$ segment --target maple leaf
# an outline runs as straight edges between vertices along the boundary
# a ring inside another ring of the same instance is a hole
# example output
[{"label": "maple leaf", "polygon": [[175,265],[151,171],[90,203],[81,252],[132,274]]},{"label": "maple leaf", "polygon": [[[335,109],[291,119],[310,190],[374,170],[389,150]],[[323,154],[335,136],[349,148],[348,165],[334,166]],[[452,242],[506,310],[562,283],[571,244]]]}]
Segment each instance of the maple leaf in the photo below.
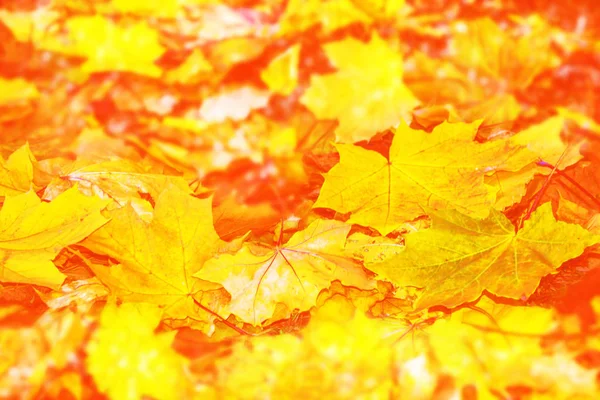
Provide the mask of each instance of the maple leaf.
[{"label": "maple leaf", "polygon": [[287,96],[291,94],[297,86],[298,80],[298,68],[300,53],[300,45],[294,45],[272,60],[270,64],[262,71],[261,78],[267,85],[271,91]]},{"label": "maple leaf", "polygon": [[128,303],[117,307],[112,304],[107,305],[102,312],[99,329],[95,331],[87,347],[86,367],[93,377],[100,391],[109,395],[111,399],[133,400],[141,398],[145,395],[163,399],[176,399],[185,394],[186,384],[183,373],[185,359],[171,348],[174,332],[155,334],[154,330],[160,322],[162,311],[155,305],[141,303],[135,304]]},{"label": "maple leaf", "polygon": [[174,186],[184,192],[191,193],[188,183],[181,177],[154,172],[140,164],[128,160],[127,159],[109,161],[78,167],[74,166],[73,170],[62,175],[60,179],[48,185],[45,191],[45,198],[54,196],[63,189],[65,182],[69,185],[77,184],[82,192],[113,199],[122,206],[128,203],[141,215],[151,217],[152,209],[151,204],[142,198],[141,194],[149,194],[154,200],[170,185]]},{"label": "maple leaf", "polygon": [[56,198],[52,203],[42,203],[34,192],[29,192],[15,196],[7,197],[0,213],[0,257],[2,261],[0,267],[0,280],[4,282],[28,283],[57,289],[64,280],[65,276],[57,270],[52,261],[62,248],[80,241],[107,222],[100,212],[108,204],[107,200],[84,196],[74,187]]},{"label": "maple leaf", "polygon": [[405,250],[397,256],[389,259],[382,263],[369,265],[369,269],[379,274],[380,279],[386,279],[400,286],[415,286],[423,289],[423,293],[415,303],[415,308],[422,309],[435,305],[442,305],[450,308],[477,299],[485,289],[495,295],[517,299],[526,298],[534,291],[542,277],[555,271],[564,262],[581,254],[585,248],[600,241],[600,237],[593,235],[582,227],[554,220],[550,203],[546,203],[535,211],[518,232],[504,215],[494,210],[487,219],[479,220],[466,216],[456,211],[431,211],[432,228],[407,235]]},{"label": "maple leaf", "polygon": [[245,246],[235,254],[224,254],[207,262],[195,276],[208,281],[219,283],[233,296],[228,309],[245,321],[256,325],[272,316],[278,302],[284,303],[290,310],[297,309],[304,311],[315,305],[316,297],[322,289],[329,287],[332,281],[339,280],[344,284],[369,289],[372,285],[363,269],[358,265],[345,261],[341,256],[344,241],[351,226],[335,221],[317,220],[301,231],[294,234],[285,245],[279,245],[260,254],[257,248]]},{"label": "maple leaf", "polygon": [[115,11],[125,14],[131,14],[168,18],[174,18],[177,14],[180,8],[181,0],[112,0],[109,8],[114,8]]},{"label": "maple leaf", "polygon": [[34,172],[34,165],[37,161],[31,152],[28,144],[25,144],[10,155],[6,161],[0,156],[0,196],[15,195],[29,191],[31,189]]},{"label": "maple leaf", "polygon": [[501,210],[521,200],[526,191],[526,185],[533,179],[536,174],[545,175],[550,173],[551,169],[545,168],[537,164],[540,160],[552,164],[560,163],[558,167],[561,170],[579,161],[582,157],[579,150],[580,146],[575,144],[566,145],[561,138],[561,133],[565,122],[562,116],[554,116],[538,124],[533,125],[509,138],[513,144],[524,146],[536,157],[531,157],[528,153],[522,154],[525,158],[522,163],[523,167],[515,171],[499,171],[495,174],[485,178],[486,183],[498,188],[495,208]]},{"label": "maple leaf", "polygon": [[[312,77],[310,86],[303,95],[301,102],[306,106],[320,119],[336,119],[340,122],[335,134],[338,142],[354,142],[371,138],[375,133],[385,130],[398,124],[418,102],[402,80],[403,65],[401,56],[377,35],[373,35],[368,44],[351,38],[327,44],[324,47],[328,57],[338,71],[332,74]],[[365,96],[364,87],[369,87],[370,94]]]},{"label": "maple leaf", "polygon": [[320,24],[325,34],[328,34],[338,29],[356,22],[363,23],[367,23],[371,20],[365,13],[353,5],[352,1],[348,0],[311,0],[307,1],[297,0],[290,0],[287,4],[280,21],[282,35],[293,34],[307,30],[315,25]]},{"label": "maple leaf", "polygon": [[423,102],[448,103],[456,105],[460,116],[467,121],[483,119],[485,125],[510,123],[519,117],[524,111],[519,95],[521,91],[525,91],[542,72],[557,65],[559,59],[553,52],[549,36],[539,35],[531,25],[507,29],[489,17],[465,21],[457,21],[450,25],[451,34],[448,49],[449,59],[437,58],[418,53],[412,58],[417,67],[408,72],[407,81],[412,82],[409,86]]},{"label": "maple leaf", "polygon": [[484,175],[497,169],[514,169],[522,164],[521,155],[523,147],[504,141],[495,141],[482,144],[473,141],[479,124],[445,123],[436,127],[431,134],[402,125],[396,132],[390,150],[388,159],[377,152],[353,145],[340,144],[335,147],[340,154],[340,162],[325,175],[325,180],[314,208],[330,208],[342,213],[352,212],[349,222],[375,228],[385,236],[403,223],[425,214],[424,207],[439,209],[456,209],[473,216],[485,217],[494,201],[494,191],[484,184]]},{"label": "maple leaf", "polygon": [[280,21],[282,35],[289,35],[308,30],[315,25],[319,24],[324,34],[328,35],[337,30],[353,24],[368,25],[380,21],[396,17],[404,6],[406,0],[310,0],[306,1],[296,0],[289,1]]},{"label": "maple leaf", "polygon": [[92,251],[110,256],[119,261],[119,265],[108,267],[94,265],[94,271],[100,280],[109,287],[112,293],[128,301],[139,302],[149,302],[165,306],[165,316],[183,319],[198,313],[194,298],[201,299],[204,286],[193,275],[200,270],[205,260],[211,257],[219,248],[221,242],[213,226],[211,199],[197,199],[175,186],[169,186],[157,197],[153,219],[149,222],[144,221],[132,207],[128,206],[107,212],[112,221],[91,236],[82,244]]},{"label": "maple leaf", "polygon": [[506,30],[489,17],[474,20],[467,23],[460,21],[452,25],[453,34],[450,49],[454,62],[464,68],[476,68],[476,74],[475,79],[486,76],[495,80],[502,90],[512,90],[526,88],[539,73],[557,63],[557,58],[551,50],[550,37],[539,36],[533,31]]},{"label": "maple leaf", "polygon": [[483,297],[473,309],[466,308],[452,315],[450,319],[437,321],[427,331],[427,346],[441,369],[455,377],[458,385],[475,385],[478,390],[478,398],[491,399],[497,398],[496,394],[501,393],[509,397],[508,387],[524,386],[551,398],[570,398],[577,394],[586,398],[596,392],[593,371],[587,370],[571,359],[567,351],[559,347],[554,350],[546,350],[540,344],[545,335],[552,335],[556,325],[556,315],[553,310],[537,307],[525,307],[496,304]]},{"label": "maple leaf", "polygon": [[[47,49],[85,57],[87,61],[81,67],[82,71],[86,73],[113,71],[126,71],[156,77],[161,74],[161,69],[153,63],[166,51],[160,44],[158,38],[158,32],[150,27],[147,22],[139,22],[129,25],[121,26],[102,16],[96,15],[94,16],[78,16],[67,19],[65,26],[68,30],[70,43],[66,46],[58,41],[45,44]],[[137,51],[130,51],[133,47]]]},{"label": "maple leaf", "polygon": [[321,314],[306,327],[302,339],[292,335],[267,336],[253,338],[250,344],[239,342],[234,345],[230,356],[216,361],[218,375],[215,384],[218,390],[219,398],[255,399],[262,396],[273,398],[290,399],[300,398],[309,393],[312,398],[344,399],[357,398],[369,398],[380,399],[388,397],[392,385],[389,370],[392,366],[393,349],[383,337],[385,330],[378,321],[369,320],[360,312],[336,316],[334,307],[328,312]]}]

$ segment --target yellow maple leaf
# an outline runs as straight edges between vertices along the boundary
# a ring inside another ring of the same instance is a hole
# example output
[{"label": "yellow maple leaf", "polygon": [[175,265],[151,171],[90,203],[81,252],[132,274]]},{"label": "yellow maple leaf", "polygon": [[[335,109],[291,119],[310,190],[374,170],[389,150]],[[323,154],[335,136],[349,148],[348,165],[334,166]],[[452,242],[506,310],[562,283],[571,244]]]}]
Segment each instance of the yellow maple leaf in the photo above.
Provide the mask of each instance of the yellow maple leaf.
[{"label": "yellow maple leaf", "polygon": [[451,28],[453,33],[450,45],[450,51],[456,64],[465,68],[475,68],[474,80],[483,77],[492,78],[502,91],[521,89],[527,87],[537,75],[547,68],[557,65],[558,59],[551,49],[551,38],[547,36],[541,36],[530,30],[526,33],[511,31],[501,27],[491,18],[480,18],[466,23],[462,21],[454,23]]},{"label": "yellow maple leaf", "polygon": [[176,16],[180,8],[180,0],[112,0],[110,5],[118,12],[135,14],[167,18],[172,18]]},{"label": "yellow maple leaf", "polygon": [[113,71],[131,72],[154,77],[160,76],[161,70],[154,62],[166,51],[159,42],[158,32],[150,27],[147,22],[138,22],[134,24],[121,26],[99,15],[93,16],[80,16],[69,18],[65,24],[69,34],[69,42],[66,46],[60,44],[60,42],[48,44],[49,50],[63,52],[87,58],[81,69],[86,73]]},{"label": "yellow maple leaf", "polygon": [[232,355],[216,362],[218,373],[216,385],[220,398],[254,399],[259,398],[296,399],[300,398],[345,400],[354,399],[387,399],[392,385],[390,372],[393,364],[393,348],[385,341],[382,326],[376,321],[370,320],[357,311],[356,315],[344,319],[329,313],[319,316],[304,330],[302,339],[291,335],[255,338],[248,344],[240,342],[234,345]]},{"label": "yellow maple leaf", "polygon": [[26,192],[31,189],[34,172],[34,165],[36,161],[35,157],[31,152],[28,144],[25,144],[14,152],[5,161],[0,155],[0,196],[14,195]]},{"label": "yellow maple leaf", "polygon": [[7,198],[0,213],[0,257],[2,261],[0,268],[0,281],[7,282],[29,283],[57,289],[66,277],[58,271],[52,261],[63,247],[79,242],[108,221],[99,213],[108,204],[107,200],[84,196],[75,187],[65,192],[50,203],[42,203],[33,191]]},{"label": "yellow maple leaf", "polygon": [[[312,77],[310,86],[301,98],[301,102],[306,106],[320,119],[336,119],[340,122],[335,134],[338,142],[353,142],[369,139],[376,133],[397,125],[403,118],[408,119],[409,112],[419,103],[403,82],[403,62],[401,54],[377,35],[373,36],[367,44],[352,38],[324,45],[328,58],[337,69],[335,73]],[[365,94],[365,88],[369,88],[369,93]]]},{"label": "yellow maple leaf", "polygon": [[[94,252],[109,255],[121,263],[113,267],[94,266],[94,271],[100,280],[109,287],[115,295],[128,301],[153,303],[165,306],[165,315],[174,318],[180,318],[204,316],[195,304],[194,295],[199,302],[204,287],[200,281],[193,276],[220,246],[221,242],[213,226],[211,199],[197,199],[175,186],[170,185],[157,197],[153,219],[147,223],[129,206],[114,210],[106,214],[112,219],[107,225],[90,236],[83,244]],[[207,302],[205,307],[212,307]]]},{"label": "yellow maple leaf", "polygon": [[118,159],[79,167],[75,165],[72,170],[64,174],[60,178],[49,184],[45,191],[45,198],[51,197],[62,191],[65,186],[69,187],[76,183],[82,192],[90,195],[94,194],[102,198],[110,198],[115,200],[119,205],[123,206],[128,203],[142,216],[151,218],[152,212],[152,207],[150,203],[142,198],[141,194],[149,194],[154,200],[170,185],[175,186],[184,192],[191,193],[188,183],[181,177],[157,173],[142,165],[125,159]]},{"label": "yellow maple leaf", "polygon": [[506,397],[511,397],[506,388],[522,386],[529,387],[541,398],[555,399],[592,398],[597,389],[594,380],[594,371],[585,369],[574,361],[568,351],[557,346],[552,350],[542,347],[543,335],[552,335],[556,325],[556,317],[553,310],[537,307],[525,307],[497,304],[486,298],[482,298],[475,309],[465,308],[452,315],[450,319],[438,321],[427,330],[427,340],[431,353],[441,372],[449,374],[454,377],[458,386],[475,385],[479,399],[496,399],[499,393]]},{"label": "yellow maple leaf", "polygon": [[349,222],[372,227],[385,235],[397,228],[402,224],[424,214],[423,207],[438,209],[456,209],[473,216],[486,217],[494,200],[493,190],[484,184],[484,175],[500,168],[511,170],[522,166],[522,150],[528,153],[528,159],[535,158],[525,148],[505,141],[497,141],[481,144],[473,141],[479,125],[479,122],[471,124],[459,123],[455,124],[445,123],[436,127],[431,134],[402,125],[396,132],[390,150],[388,159],[377,152],[348,144],[336,145],[341,160],[325,176],[325,181],[314,207],[330,208],[342,213],[352,212]]},{"label": "yellow maple leaf", "polygon": [[345,261],[340,257],[345,239],[351,227],[340,222],[318,220],[293,235],[286,244],[259,253],[257,248],[246,246],[235,254],[225,254],[208,261],[195,276],[202,279],[221,284],[233,296],[228,309],[245,321],[256,325],[272,316],[278,302],[283,303],[291,310],[295,309],[306,310],[315,305],[316,298],[321,290],[330,286],[332,281],[339,280],[344,284],[364,288],[372,288],[372,283],[368,279],[361,267],[350,262]]},{"label": "yellow maple leaf", "polygon": [[366,25],[379,21],[392,19],[398,16],[405,4],[405,0],[292,0],[288,2],[280,21],[280,35],[287,35],[305,31],[318,24],[320,25],[324,36],[355,23]]},{"label": "yellow maple leaf", "polygon": [[291,47],[281,54],[274,58],[268,66],[261,72],[261,78],[267,85],[271,91],[281,94],[285,96],[290,95],[296,87],[298,82],[298,72],[300,49],[300,45],[298,44]]},{"label": "yellow maple leaf", "polygon": [[561,138],[561,135],[565,120],[560,116],[554,116],[538,124],[533,125],[511,137],[509,140],[516,145],[524,146],[537,158],[532,158],[530,154],[524,153],[522,165],[525,165],[516,171],[499,171],[495,174],[486,178],[486,183],[498,188],[497,196],[494,208],[501,210],[521,200],[526,191],[526,185],[533,179],[536,174],[548,175],[552,170],[536,165],[537,161],[542,160],[551,164],[555,164],[560,161],[559,171],[574,164],[582,158],[579,151],[580,145],[576,144],[566,145]]},{"label": "yellow maple leaf", "polygon": [[316,24],[321,24],[325,35],[354,22],[367,23],[370,21],[369,16],[353,5],[350,0],[290,0],[287,4],[284,12],[281,17],[281,34],[284,35],[298,33],[309,29]]},{"label": "yellow maple leaf", "polygon": [[563,262],[580,255],[585,248],[600,241],[600,237],[592,234],[580,226],[554,220],[550,203],[546,203],[535,211],[518,232],[504,215],[494,210],[487,219],[477,220],[454,211],[430,212],[432,228],[407,235],[405,251],[379,264],[372,264],[368,267],[381,277],[401,286],[415,286],[424,290],[415,304],[415,308],[421,309],[436,305],[452,307],[477,299],[485,289],[496,295],[517,299],[526,298],[534,291],[542,277],[555,271]]},{"label": "yellow maple leaf", "polygon": [[141,303],[137,304],[126,303],[118,307],[108,304],[103,311],[100,320],[100,327],[94,333],[87,347],[88,356],[86,360],[87,369],[93,377],[99,390],[117,400],[137,400],[147,396],[159,399],[177,399],[185,396],[187,383],[184,377],[185,359],[174,351],[171,346],[175,332],[155,334],[154,331],[160,321],[162,311],[155,305]]}]

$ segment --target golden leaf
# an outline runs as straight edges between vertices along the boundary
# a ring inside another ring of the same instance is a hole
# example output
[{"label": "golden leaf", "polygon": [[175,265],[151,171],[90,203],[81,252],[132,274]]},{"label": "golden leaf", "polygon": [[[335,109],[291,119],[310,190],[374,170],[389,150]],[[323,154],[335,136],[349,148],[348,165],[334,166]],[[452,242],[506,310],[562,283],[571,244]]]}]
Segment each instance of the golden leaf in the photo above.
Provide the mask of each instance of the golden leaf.
[{"label": "golden leaf", "polygon": [[52,261],[63,247],[79,242],[107,222],[100,212],[109,202],[93,197],[84,196],[75,187],[65,192],[50,203],[42,203],[33,191],[7,198],[0,213],[0,280],[4,282],[14,282],[35,284],[56,289],[62,284],[65,276],[57,270]]},{"label": "golden leaf", "polygon": [[307,310],[314,305],[320,291],[330,286],[332,281],[339,280],[344,284],[368,289],[373,286],[360,266],[344,260],[340,257],[345,239],[351,226],[335,221],[327,221],[317,220],[302,231],[295,233],[286,244],[278,246],[266,252],[258,253],[258,249],[246,246],[234,255],[224,254],[206,262],[205,266],[195,276],[202,279],[222,284],[233,297],[228,309],[245,321],[256,325],[271,317],[278,302],[284,303],[290,309]]},{"label": "golden leaf", "polygon": [[175,332],[155,334],[154,330],[160,321],[162,311],[154,305],[142,303],[138,304],[124,304],[119,307],[108,305],[102,312],[99,329],[95,331],[87,347],[86,365],[100,391],[109,395],[112,400],[136,400],[145,395],[161,399],[176,399],[184,397],[187,383],[184,377],[185,359],[173,350],[171,346]]},{"label": "golden leaf", "polygon": [[496,295],[516,299],[526,298],[533,293],[542,277],[555,271],[564,262],[581,254],[585,248],[600,241],[600,237],[592,234],[580,226],[554,220],[550,203],[546,203],[535,211],[518,232],[504,215],[494,210],[485,220],[477,220],[455,211],[433,211],[429,213],[432,219],[432,228],[407,235],[405,249],[402,253],[379,264],[373,264],[368,267],[381,277],[401,286],[415,286],[423,289],[422,295],[415,303],[415,308],[422,309],[436,305],[452,307],[475,300],[486,290]]},{"label": "golden leaf", "polygon": [[[337,142],[351,143],[371,138],[375,133],[396,126],[403,118],[408,119],[409,113],[419,102],[404,84],[402,79],[403,69],[402,58],[398,51],[389,46],[379,35],[374,35],[367,44],[351,38],[325,45],[325,52],[332,63],[337,69],[336,73],[311,77],[311,84],[300,101],[320,119],[336,119],[340,122],[336,132]],[[365,95],[365,87],[369,87],[369,93]]]}]

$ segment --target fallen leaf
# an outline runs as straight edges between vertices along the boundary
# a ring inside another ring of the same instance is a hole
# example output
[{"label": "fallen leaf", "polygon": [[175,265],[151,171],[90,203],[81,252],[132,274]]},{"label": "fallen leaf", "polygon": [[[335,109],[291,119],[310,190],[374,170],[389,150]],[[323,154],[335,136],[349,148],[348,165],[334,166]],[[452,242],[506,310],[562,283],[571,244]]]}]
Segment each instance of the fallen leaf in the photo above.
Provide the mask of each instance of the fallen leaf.
[{"label": "fallen leaf", "polygon": [[[84,72],[88,73],[111,71],[119,71],[130,72],[154,77],[158,77],[161,73],[161,69],[153,63],[166,51],[159,42],[158,32],[150,27],[147,22],[139,22],[129,25],[120,25],[100,15],[93,16],[78,16],[67,19],[66,26],[69,33],[69,42],[68,46],[56,44],[56,49],[48,45],[52,50],[85,57],[86,61],[81,67]],[[135,47],[135,51],[130,50]]]},{"label": "fallen leaf", "polygon": [[[155,305],[140,303],[138,304],[109,305],[103,310],[100,320],[100,327],[94,333],[87,346],[87,354],[86,365],[100,391],[117,400],[128,400],[141,399],[144,395],[164,399],[176,399],[185,396],[187,383],[184,377],[185,359],[171,348],[175,332],[155,334],[154,331],[160,321],[162,311]],[[110,364],[112,368],[105,368]]]},{"label": "fallen leaf", "polygon": [[330,208],[342,213],[352,212],[348,222],[376,228],[383,236],[396,229],[403,223],[425,214],[424,208],[443,209],[455,209],[472,216],[485,217],[494,201],[494,191],[484,183],[484,175],[499,169],[511,169],[521,164],[522,146],[517,146],[505,141],[494,141],[481,144],[473,141],[479,124],[445,123],[436,127],[431,134],[402,125],[396,132],[390,150],[388,159],[377,152],[353,145],[340,144],[335,147],[340,154],[340,162],[325,175],[325,180],[314,208]]},{"label": "fallen leaf", "polygon": [[294,234],[286,243],[259,253],[260,248],[245,246],[235,254],[223,254],[207,262],[195,276],[205,280],[221,284],[233,296],[228,310],[249,323],[256,325],[271,317],[278,302],[284,303],[290,309],[307,310],[314,305],[320,291],[330,286],[332,281],[340,280],[343,284],[368,289],[372,286],[361,266],[345,261],[340,257],[345,239],[351,226],[335,221],[315,221],[303,230]]},{"label": "fallen leaf", "polygon": [[37,161],[27,145],[27,143],[10,155],[6,161],[0,156],[0,196],[15,195],[29,191],[31,189],[34,175],[34,165]]},{"label": "fallen leaf", "polygon": [[93,234],[85,241],[84,246],[97,253],[107,255],[119,261],[119,265],[108,267],[98,265],[94,266],[94,271],[102,282],[118,297],[127,301],[152,303],[164,306],[165,317],[186,319],[189,315],[201,319],[206,316],[199,310],[194,300],[201,301],[203,285],[193,275],[201,269],[204,262],[218,250],[221,242],[213,226],[211,199],[198,199],[174,186],[169,186],[157,197],[153,219],[149,222],[145,221],[129,206],[107,212],[111,220],[107,225]]},{"label": "fallen leaf", "polygon": [[107,222],[100,212],[110,202],[94,197],[83,196],[75,186],[49,203],[42,203],[33,191],[6,198],[0,214],[0,256],[2,260],[0,267],[0,279],[4,282],[28,283],[57,289],[63,282],[65,277],[52,262],[61,249],[82,240]]},{"label": "fallen leaf", "polygon": [[388,280],[399,286],[414,286],[424,289],[414,306],[417,310],[437,305],[442,305],[451,308],[477,299],[485,289],[498,296],[522,300],[532,294],[543,276],[553,273],[564,262],[581,254],[585,248],[600,241],[600,237],[593,235],[579,225],[569,224],[554,219],[550,203],[545,203],[536,210],[517,233],[508,218],[496,211],[492,211],[487,219],[479,220],[466,216],[456,211],[433,211],[429,213],[432,220],[432,228],[406,235],[406,247],[402,253],[379,264],[372,264],[368,268],[379,274],[379,278]]},{"label": "fallen leaf", "polygon": [[298,69],[300,50],[300,45],[294,45],[272,60],[270,64],[262,71],[261,78],[267,85],[271,91],[286,96],[291,94],[297,86],[298,80]]},{"label": "fallen leaf", "polygon": [[[369,139],[378,132],[395,126],[410,116],[410,112],[419,102],[404,84],[402,78],[403,65],[402,57],[378,35],[374,35],[367,44],[352,38],[327,44],[323,47],[332,64],[337,68],[337,72],[321,76],[312,76],[310,85],[300,101],[306,106],[320,119],[336,119],[340,122],[335,134],[338,142],[351,143]],[[371,92],[365,97],[364,87],[369,87]]]}]

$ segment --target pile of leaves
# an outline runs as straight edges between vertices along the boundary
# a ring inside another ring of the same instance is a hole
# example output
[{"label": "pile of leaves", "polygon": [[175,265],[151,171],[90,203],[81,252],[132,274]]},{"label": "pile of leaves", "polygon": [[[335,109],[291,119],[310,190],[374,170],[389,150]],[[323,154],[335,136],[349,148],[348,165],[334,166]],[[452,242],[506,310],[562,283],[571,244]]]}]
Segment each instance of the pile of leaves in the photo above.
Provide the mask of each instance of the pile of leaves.
[{"label": "pile of leaves", "polygon": [[0,398],[121,399],[596,399],[600,394],[600,12],[595,1],[478,0],[6,0],[0,6]]}]

